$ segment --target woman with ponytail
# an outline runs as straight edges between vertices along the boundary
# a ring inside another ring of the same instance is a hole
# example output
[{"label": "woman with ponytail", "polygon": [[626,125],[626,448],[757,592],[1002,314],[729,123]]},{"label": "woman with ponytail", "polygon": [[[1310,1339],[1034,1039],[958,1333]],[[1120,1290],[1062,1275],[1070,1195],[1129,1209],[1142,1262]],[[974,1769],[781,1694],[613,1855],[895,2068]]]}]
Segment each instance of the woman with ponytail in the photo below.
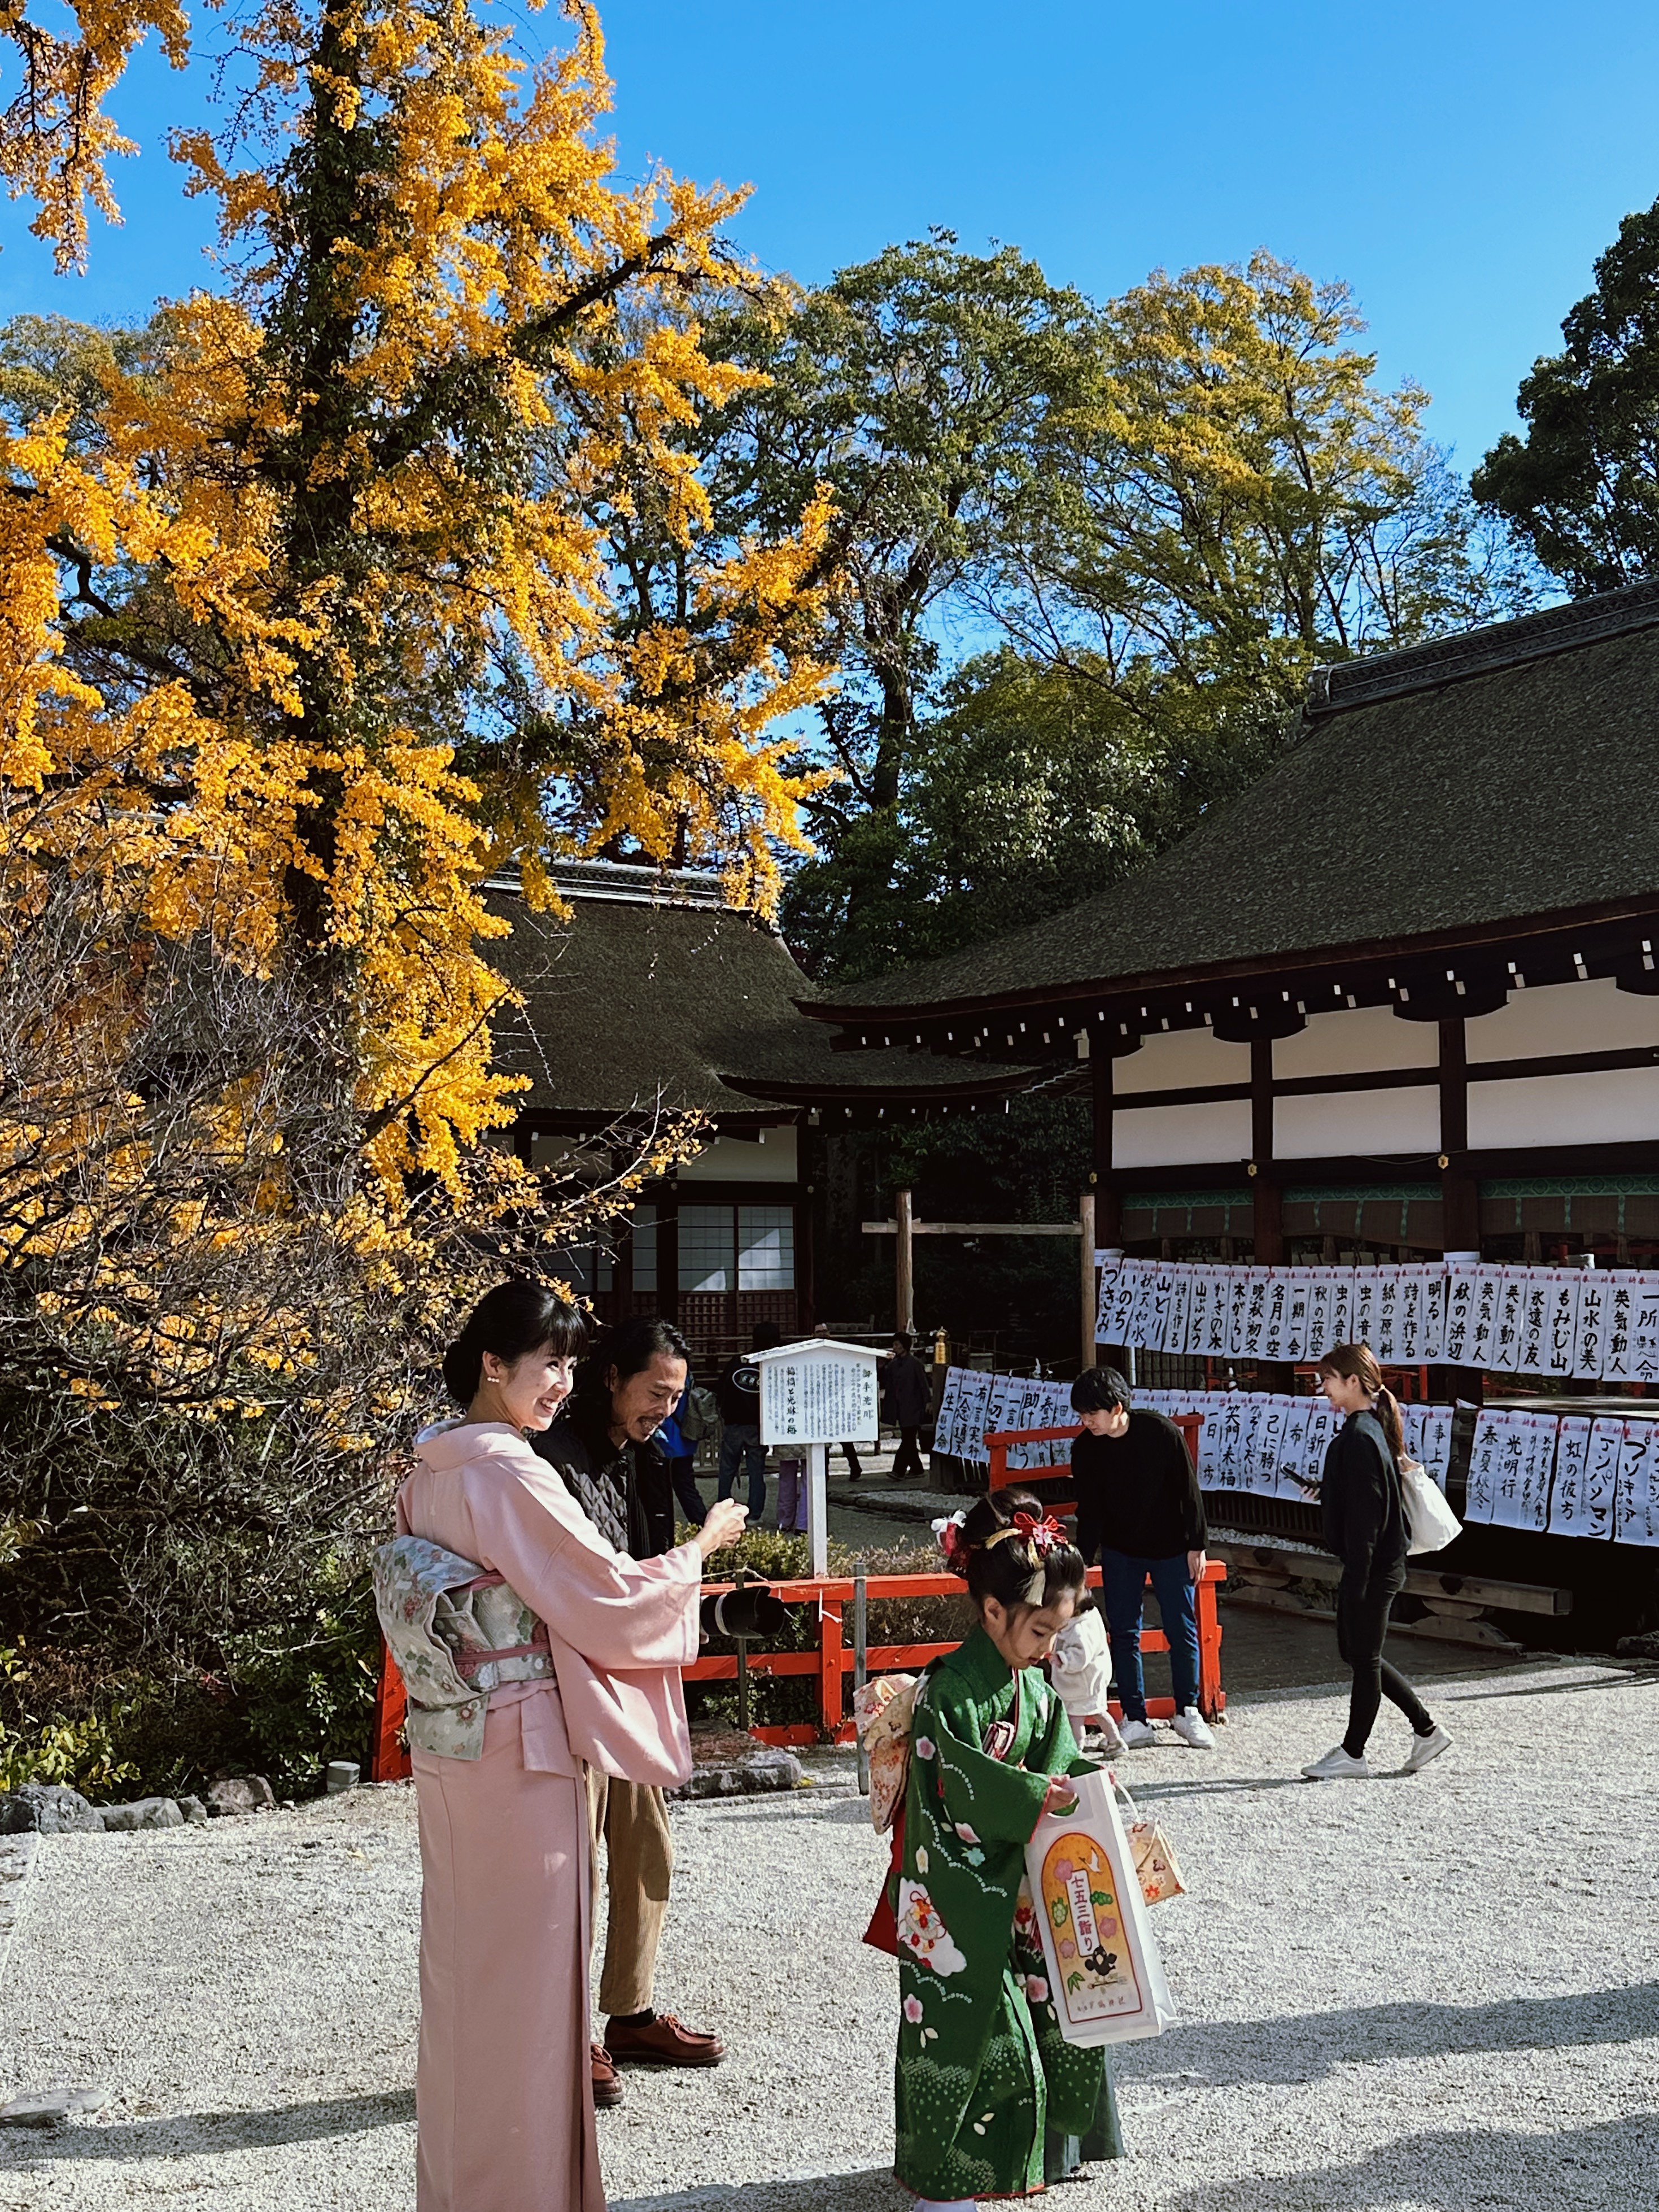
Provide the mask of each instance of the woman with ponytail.
[{"label": "woman with ponytail", "polygon": [[1382,1656],[1391,1605],[1406,1580],[1408,1533],[1400,1468],[1405,1455],[1401,1411],[1370,1348],[1363,1344],[1334,1347],[1317,1364],[1322,1392],[1334,1408],[1347,1418],[1328,1449],[1319,1490],[1327,1547],[1343,1563],[1336,1603],[1339,1652],[1353,1672],[1348,1729],[1342,1743],[1302,1771],[1309,1779],[1369,1778],[1366,1746],[1384,1695],[1406,1716],[1414,1734],[1403,1771],[1415,1773],[1451,1745],[1449,1734],[1434,1722],[1407,1681]]},{"label": "woman with ponytail", "polygon": [[376,1556],[376,1590],[383,1627],[405,1676],[422,1854],[421,2014],[417,2087],[417,2212],[604,2212],[591,2075],[588,1957],[592,1880],[586,1768],[641,1784],[683,1783],[692,1771],[680,1671],[697,1653],[702,1559],[742,1534],[744,1509],[719,1503],[690,1543],[641,1561],[613,1548],[527,1438],[548,1427],[568,1393],[584,1327],[574,1307],[541,1284],[520,1280],[498,1285],[474,1310],[443,1360],[444,1380],[461,1418],[422,1432],[416,1470],[397,1493],[398,1537]]},{"label": "woman with ponytail", "polygon": [[929,1664],[915,1692],[903,1823],[880,1925],[896,1940],[902,2005],[896,2075],[896,2174],[918,2198],[918,2212],[970,2212],[975,2197],[1034,2194],[1088,2157],[1121,2154],[1101,2049],[1076,2047],[1062,2039],[1024,1879],[1024,1848],[1042,1814],[1074,1802],[1067,1777],[1093,1769],[1079,1753],[1062,1703],[1040,1670],[1085,1587],[1084,1559],[1033,1497],[1003,1492],[936,1528],[948,1565],[964,1581],[980,1625],[957,1650]]}]

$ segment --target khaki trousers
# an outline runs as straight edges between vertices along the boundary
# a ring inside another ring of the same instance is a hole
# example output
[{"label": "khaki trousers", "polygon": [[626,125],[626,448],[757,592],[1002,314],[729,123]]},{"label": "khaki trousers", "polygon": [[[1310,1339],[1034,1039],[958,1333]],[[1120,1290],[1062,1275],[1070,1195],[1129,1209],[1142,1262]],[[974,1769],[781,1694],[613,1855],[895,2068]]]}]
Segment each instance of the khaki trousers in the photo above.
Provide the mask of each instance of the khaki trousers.
[{"label": "khaki trousers", "polygon": [[586,1771],[593,1897],[599,1896],[599,1844],[602,1837],[605,1844],[608,1902],[605,1945],[599,2002],[606,2017],[629,2017],[652,2007],[655,1963],[668,1904],[673,1860],[672,1844],[662,1790],[611,1778],[591,1765]]}]

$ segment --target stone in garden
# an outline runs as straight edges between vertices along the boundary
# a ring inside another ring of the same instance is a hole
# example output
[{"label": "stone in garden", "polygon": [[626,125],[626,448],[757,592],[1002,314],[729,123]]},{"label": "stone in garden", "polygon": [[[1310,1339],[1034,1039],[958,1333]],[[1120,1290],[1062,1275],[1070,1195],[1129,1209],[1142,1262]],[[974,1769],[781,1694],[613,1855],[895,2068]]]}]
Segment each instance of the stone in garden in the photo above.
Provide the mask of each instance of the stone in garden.
[{"label": "stone in garden", "polygon": [[328,1763],[325,1774],[325,1792],[330,1795],[339,1794],[357,1787],[362,1770],[356,1762],[337,1760]]},{"label": "stone in garden", "polygon": [[72,2092],[64,2087],[27,2093],[0,2106],[0,2126],[45,2128],[62,2124],[67,2118],[71,2108]]},{"label": "stone in garden", "polygon": [[732,1762],[696,1766],[688,1784],[666,1794],[672,1797],[695,1798],[793,1790],[804,1783],[804,1771],[798,1759],[781,1747],[758,1746]]},{"label": "stone in garden", "polygon": [[102,1831],[102,1814],[76,1790],[61,1785],[27,1784],[10,1792],[0,1794],[0,1833],[13,1834],[35,1831],[46,1835]]},{"label": "stone in garden", "polygon": [[185,1816],[178,1803],[165,1796],[151,1796],[131,1802],[101,1808],[102,1823],[106,1832],[146,1830],[175,1827],[185,1824]]},{"label": "stone in garden", "polygon": [[260,1776],[220,1779],[209,1786],[206,1798],[208,1812],[214,1816],[234,1815],[275,1808],[275,1798],[268,1781]]},{"label": "stone in garden", "polygon": [[209,1819],[208,1808],[199,1796],[187,1796],[176,1801],[186,1823],[192,1825],[206,1825]]}]

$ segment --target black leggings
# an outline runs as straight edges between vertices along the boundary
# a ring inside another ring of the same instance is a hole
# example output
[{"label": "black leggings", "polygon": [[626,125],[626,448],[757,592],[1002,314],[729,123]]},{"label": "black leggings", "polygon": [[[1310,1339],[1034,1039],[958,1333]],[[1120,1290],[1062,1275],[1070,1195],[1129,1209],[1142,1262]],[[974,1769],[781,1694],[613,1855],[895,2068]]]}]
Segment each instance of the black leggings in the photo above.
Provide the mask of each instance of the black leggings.
[{"label": "black leggings", "polygon": [[1340,1584],[1337,1593],[1336,1620],[1340,1656],[1352,1668],[1350,1714],[1344,1747],[1351,1757],[1362,1757],[1384,1695],[1403,1712],[1417,1735],[1429,1735],[1435,1723],[1406,1679],[1382,1656],[1392,1601],[1403,1584],[1403,1575],[1390,1573],[1354,1591]]}]

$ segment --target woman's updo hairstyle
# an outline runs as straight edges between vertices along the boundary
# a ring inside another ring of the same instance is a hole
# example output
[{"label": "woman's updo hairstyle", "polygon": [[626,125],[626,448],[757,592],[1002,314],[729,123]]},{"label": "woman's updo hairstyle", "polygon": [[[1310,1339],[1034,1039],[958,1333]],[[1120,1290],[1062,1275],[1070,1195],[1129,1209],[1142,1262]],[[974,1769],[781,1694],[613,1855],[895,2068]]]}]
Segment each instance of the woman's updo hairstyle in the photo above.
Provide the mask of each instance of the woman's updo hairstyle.
[{"label": "woman's updo hairstyle", "polygon": [[586,1333],[580,1313],[566,1299],[541,1283],[526,1279],[514,1279],[492,1288],[475,1306],[442,1359],[442,1376],[448,1395],[464,1409],[471,1406],[482,1384],[483,1355],[488,1352],[511,1364],[532,1352],[546,1349],[556,1357],[573,1357],[581,1350]]},{"label": "woman's updo hairstyle", "polygon": [[1047,1514],[1047,1509],[1029,1493],[1004,1490],[979,1499],[963,1518],[942,1523],[940,1539],[949,1568],[964,1579],[969,1595],[981,1608],[987,1598],[994,1598],[1010,1613],[1051,1606],[1066,1593],[1079,1597],[1085,1586],[1086,1565],[1082,1555]]}]

